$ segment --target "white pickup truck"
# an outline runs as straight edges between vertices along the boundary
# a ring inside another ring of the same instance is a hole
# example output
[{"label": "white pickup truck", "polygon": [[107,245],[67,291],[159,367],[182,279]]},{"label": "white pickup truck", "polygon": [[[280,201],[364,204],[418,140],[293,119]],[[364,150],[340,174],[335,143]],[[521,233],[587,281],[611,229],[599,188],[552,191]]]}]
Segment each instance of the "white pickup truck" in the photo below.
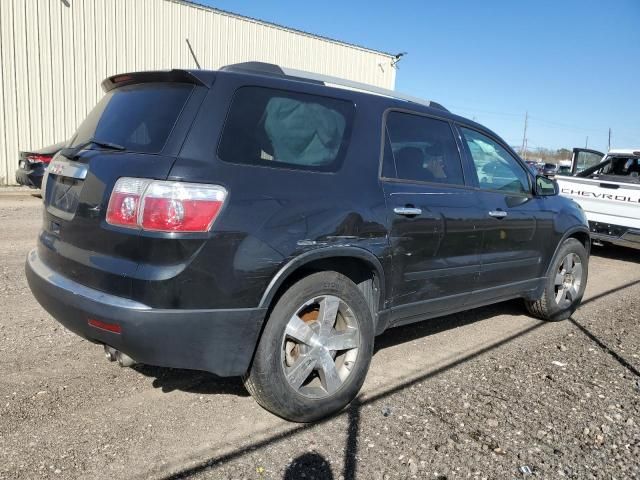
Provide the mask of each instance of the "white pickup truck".
[{"label": "white pickup truck", "polygon": [[640,249],[640,148],[632,150],[612,150],[605,154],[592,150],[582,149],[574,149],[569,176],[557,176],[560,194],[571,198],[581,205],[589,222],[592,239],[598,241]]}]

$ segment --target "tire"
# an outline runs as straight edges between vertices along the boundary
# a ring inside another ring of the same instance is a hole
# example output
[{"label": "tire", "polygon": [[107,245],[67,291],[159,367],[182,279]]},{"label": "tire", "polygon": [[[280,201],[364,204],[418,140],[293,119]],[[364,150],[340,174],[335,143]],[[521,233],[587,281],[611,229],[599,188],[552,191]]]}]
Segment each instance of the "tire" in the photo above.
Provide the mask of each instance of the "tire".
[{"label": "tire", "polygon": [[570,238],[563,242],[554,258],[549,271],[549,275],[545,282],[544,290],[542,296],[537,301],[525,301],[528,312],[538,318],[549,321],[559,321],[569,318],[580,305],[586,286],[588,274],[588,264],[589,258],[586,250],[582,243],[576,239]]},{"label": "tire", "polygon": [[261,406],[284,419],[297,422],[312,422],[341,410],[355,398],[365,379],[373,352],[374,332],[371,311],[363,295],[355,284],[339,273],[326,271],[312,274],[291,286],[277,302],[269,317],[259,343],[249,372],[243,379],[246,388]]}]

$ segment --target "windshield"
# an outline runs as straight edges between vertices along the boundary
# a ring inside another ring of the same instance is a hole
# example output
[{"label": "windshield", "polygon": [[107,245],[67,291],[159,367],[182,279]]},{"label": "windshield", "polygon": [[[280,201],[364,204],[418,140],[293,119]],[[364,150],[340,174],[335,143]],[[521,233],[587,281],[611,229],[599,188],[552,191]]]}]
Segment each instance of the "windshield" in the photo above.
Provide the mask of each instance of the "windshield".
[{"label": "windshield", "polygon": [[146,153],[157,153],[162,150],[193,87],[185,84],[151,84],[150,83],[122,87],[108,92],[94,108],[80,126],[70,146],[75,147],[87,142],[92,139],[119,145],[130,151]]}]

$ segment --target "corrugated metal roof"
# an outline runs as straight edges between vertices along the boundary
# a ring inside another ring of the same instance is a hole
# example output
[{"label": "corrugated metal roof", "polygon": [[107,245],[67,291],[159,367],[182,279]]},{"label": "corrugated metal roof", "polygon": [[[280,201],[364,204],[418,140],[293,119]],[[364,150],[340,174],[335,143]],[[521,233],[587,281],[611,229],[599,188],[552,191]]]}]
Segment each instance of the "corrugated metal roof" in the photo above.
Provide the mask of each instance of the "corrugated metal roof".
[{"label": "corrugated metal roof", "polygon": [[177,3],[179,3],[198,8],[214,11],[223,15],[256,23],[277,28],[286,31],[305,35],[314,38],[365,51],[384,55],[395,58],[395,54],[380,50],[377,50],[353,43],[344,41],[294,28],[285,26],[281,24],[239,14],[207,5],[195,0],[167,0]]}]

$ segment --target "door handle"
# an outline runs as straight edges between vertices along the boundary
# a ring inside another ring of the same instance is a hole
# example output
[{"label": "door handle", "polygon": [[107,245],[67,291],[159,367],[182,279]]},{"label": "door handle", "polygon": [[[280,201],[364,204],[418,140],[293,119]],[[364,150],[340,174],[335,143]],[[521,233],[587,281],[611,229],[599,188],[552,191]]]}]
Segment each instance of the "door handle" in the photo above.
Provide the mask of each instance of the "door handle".
[{"label": "door handle", "polygon": [[420,208],[410,207],[395,207],[394,209],[394,213],[398,215],[409,216],[415,216],[419,215],[423,212]]},{"label": "door handle", "polygon": [[505,211],[501,210],[492,210],[494,211],[489,211],[489,216],[500,219],[505,217],[509,214]]}]

